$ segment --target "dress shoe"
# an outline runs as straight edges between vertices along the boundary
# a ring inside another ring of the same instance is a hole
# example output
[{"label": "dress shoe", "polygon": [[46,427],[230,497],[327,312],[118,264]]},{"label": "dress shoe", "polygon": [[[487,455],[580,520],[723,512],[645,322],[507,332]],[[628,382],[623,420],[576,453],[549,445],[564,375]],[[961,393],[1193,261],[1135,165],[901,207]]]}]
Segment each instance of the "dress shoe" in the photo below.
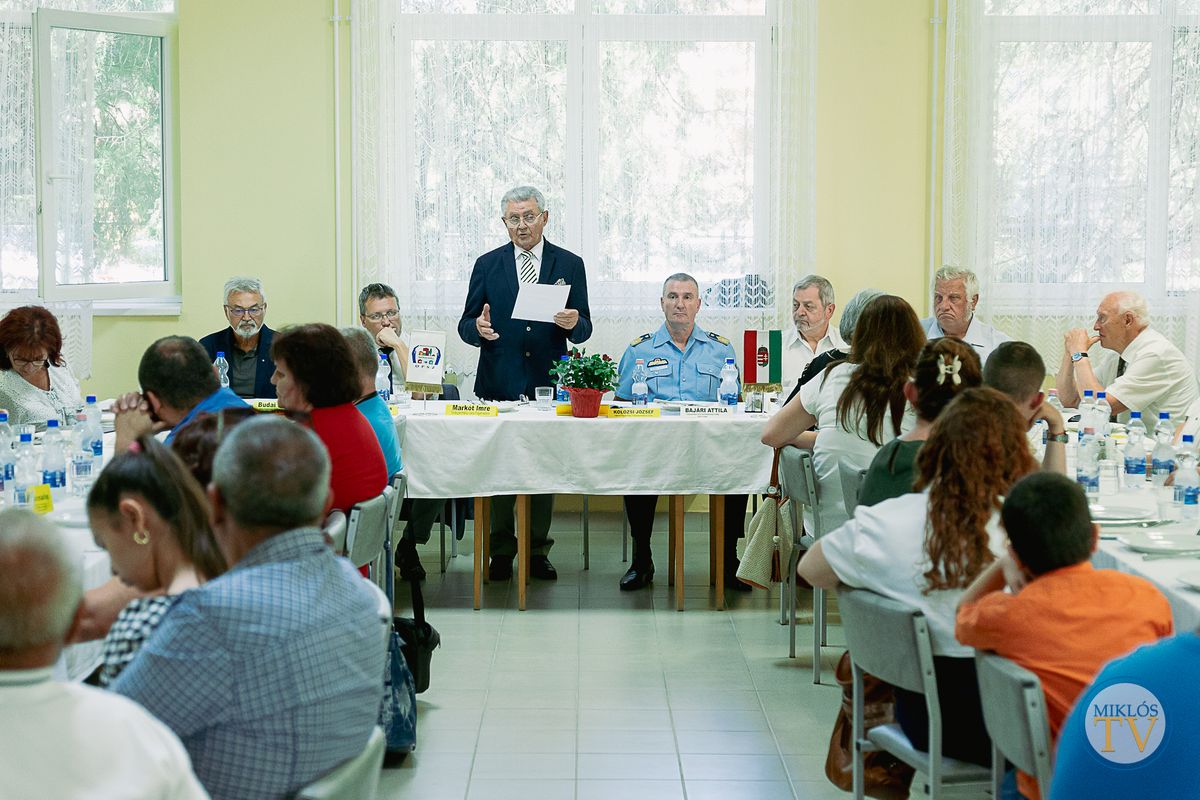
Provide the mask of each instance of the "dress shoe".
[{"label": "dress shoe", "polygon": [[426,577],[426,572],[421,563],[414,544],[411,540],[402,539],[396,548],[395,563],[400,579],[404,581],[424,581]]},{"label": "dress shoe", "polygon": [[653,563],[650,562],[641,566],[635,562],[620,580],[619,587],[621,591],[633,591],[642,589],[649,585],[652,581],[654,573]]},{"label": "dress shoe", "polygon": [[535,578],[549,581],[553,581],[557,580],[557,574],[556,570],[546,556],[533,555],[530,559],[530,574]]},{"label": "dress shoe", "polygon": [[502,581],[511,579],[513,572],[513,565],[512,558],[508,557],[492,557],[488,569],[489,581]]}]

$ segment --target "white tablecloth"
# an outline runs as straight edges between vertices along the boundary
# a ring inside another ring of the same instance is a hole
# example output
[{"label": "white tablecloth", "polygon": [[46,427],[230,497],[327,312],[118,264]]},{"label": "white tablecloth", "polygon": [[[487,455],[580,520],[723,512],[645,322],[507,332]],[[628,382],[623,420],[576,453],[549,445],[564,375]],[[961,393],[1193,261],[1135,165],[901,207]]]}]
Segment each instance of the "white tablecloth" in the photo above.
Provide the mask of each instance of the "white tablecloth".
[{"label": "white tablecloth", "polygon": [[[1119,542],[1105,538],[1092,559],[1094,566],[1113,569],[1142,577],[1154,583],[1167,598],[1172,608],[1175,626],[1177,631],[1196,630],[1200,625],[1200,592],[1184,586],[1178,579],[1183,572],[1200,572],[1200,558],[1174,558],[1146,561],[1141,553],[1134,552]],[[1123,491],[1116,495],[1104,497],[1101,501],[1112,505],[1133,506],[1148,509],[1156,506],[1153,495],[1149,488],[1135,491]],[[1149,530],[1167,533],[1195,533],[1200,526],[1200,520],[1155,527]],[[1118,536],[1123,532],[1142,532],[1138,527],[1109,527],[1101,529],[1104,537]],[[1200,535],[1196,542],[1200,548]]]},{"label": "white tablecloth", "polygon": [[766,415],[737,413],[707,417],[683,417],[671,415],[647,419],[578,419],[525,407],[493,417],[445,416],[445,402],[429,402],[426,416],[420,401],[416,401],[397,421],[410,497],[427,498],[547,493],[612,495],[633,494],[738,494],[764,491],[769,481],[772,450],[759,442]]}]

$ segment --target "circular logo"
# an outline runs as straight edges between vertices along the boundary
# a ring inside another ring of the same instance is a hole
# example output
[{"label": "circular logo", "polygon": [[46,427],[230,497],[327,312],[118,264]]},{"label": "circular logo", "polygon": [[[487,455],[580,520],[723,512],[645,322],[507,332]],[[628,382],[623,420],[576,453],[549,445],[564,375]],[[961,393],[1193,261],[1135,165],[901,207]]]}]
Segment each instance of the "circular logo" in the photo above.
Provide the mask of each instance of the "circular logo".
[{"label": "circular logo", "polygon": [[1130,683],[1119,683],[1106,687],[1092,698],[1084,716],[1088,741],[1098,755],[1111,762],[1121,764],[1135,764],[1151,756],[1163,742],[1166,726],[1165,713],[1157,697],[1144,687]]}]

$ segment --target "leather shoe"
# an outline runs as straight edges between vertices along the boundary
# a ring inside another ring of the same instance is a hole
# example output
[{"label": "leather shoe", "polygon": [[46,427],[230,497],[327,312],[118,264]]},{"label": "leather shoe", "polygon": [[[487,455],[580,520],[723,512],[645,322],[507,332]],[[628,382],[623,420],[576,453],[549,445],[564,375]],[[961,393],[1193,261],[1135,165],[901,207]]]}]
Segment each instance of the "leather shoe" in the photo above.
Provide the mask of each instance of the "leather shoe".
[{"label": "leather shoe", "polygon": [[642,589],[649,585],[652,581],[654,573],[654,568],[652,562],[644,565],[633,564],[619,582],[619,587],[621,591],[633,591]]},{"label": "leather shoe", "polygon": [[552,581],[557,580],[557,574],[556,570],[546,556],[532,555],[530,559],[530,574],[535,578],[543,580]]},{"label": "leather shoe", "polygon": [[426,572],[421,563],[414,544],[411,540],[402,539],[397,547],[395,555],[395,563],[400,579],[404,581],[410,581],[415,580],[422,581],[426,580]]},{"label": "leather shoe", "polygon": [[488,569],[489,580],[494,581],[502,581],[511,579],[513,574],[513,565],[512,558],[504,557],[492,557]]}]

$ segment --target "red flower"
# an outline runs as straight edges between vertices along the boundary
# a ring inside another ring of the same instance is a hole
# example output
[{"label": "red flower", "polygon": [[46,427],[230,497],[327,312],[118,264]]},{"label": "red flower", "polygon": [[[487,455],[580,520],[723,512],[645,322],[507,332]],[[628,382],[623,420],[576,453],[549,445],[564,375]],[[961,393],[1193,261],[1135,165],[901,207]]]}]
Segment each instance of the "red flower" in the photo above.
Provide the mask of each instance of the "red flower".
[{"label": "red flower", "polygon": [[580,351],[576,350],[572,352],[572,358],[580,358]]},{"label": "red flower", "polygon": [[605,354],[602,357],[603,361],[608,362],[612,360],[609,355]]}]

